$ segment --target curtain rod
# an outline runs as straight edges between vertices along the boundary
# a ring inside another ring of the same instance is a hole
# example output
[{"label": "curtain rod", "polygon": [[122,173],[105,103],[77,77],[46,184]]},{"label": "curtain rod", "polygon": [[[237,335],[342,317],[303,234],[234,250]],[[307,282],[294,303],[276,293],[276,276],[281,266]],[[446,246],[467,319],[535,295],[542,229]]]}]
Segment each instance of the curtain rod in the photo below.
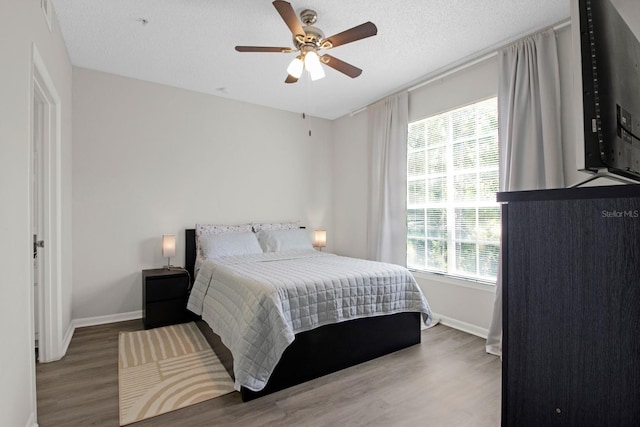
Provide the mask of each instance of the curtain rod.
[{"label": "curtain rod", "polygon": [[[516,37],[506,43],[502,43],[497,47],[491,47],[480,52],[478,55],[471,58],[467,57],[457,64],[455,63],[450,67],[446,69],[440,69],[426,76],[426,79],[405,89],[398,90],[380,99],[383,99],[389,96],[405,91],[410,92],[468,68],[487,60],[497,55],[499,50],[527,36],[538,32],[545,31],[545,28],[523,37]],[[546,27],[557,31],[572,24],[570,18],[556,24],[551,27]],[[364,106],[348,114],[352,117],[366,110],[369,106]]]}]

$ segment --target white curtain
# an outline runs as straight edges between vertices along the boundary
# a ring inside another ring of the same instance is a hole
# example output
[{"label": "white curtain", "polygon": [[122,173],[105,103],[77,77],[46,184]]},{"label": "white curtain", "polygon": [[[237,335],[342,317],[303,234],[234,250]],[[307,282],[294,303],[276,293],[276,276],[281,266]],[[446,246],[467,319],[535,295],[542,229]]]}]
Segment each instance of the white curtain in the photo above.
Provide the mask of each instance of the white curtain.
[{"label": "white curtain", "polygon": [[369,259],[402,265],[406,265],[406,177],[408,118],[408,93],[403,93],[389,97],[367,108],[368,120],[368,133],[369,179],[367,245]]},{"label": "white curtain", "polygon": [[[564,178],[561,139],[561,110],[559,72],[555,31],[547,30],[517,42],[501,50],[498,54],[499,83],[498,88],[500,157],[500,191],[514,191],[564,187]],[[502,355],[502,260],[500,256],[493,315],[485,350],[490,354]]]}]

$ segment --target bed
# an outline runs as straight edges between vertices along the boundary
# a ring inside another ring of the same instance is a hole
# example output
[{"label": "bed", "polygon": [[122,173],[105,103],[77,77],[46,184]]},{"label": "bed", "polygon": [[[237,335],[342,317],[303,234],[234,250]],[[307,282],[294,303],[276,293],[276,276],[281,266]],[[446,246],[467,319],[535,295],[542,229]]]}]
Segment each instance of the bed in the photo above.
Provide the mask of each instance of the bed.
[{"label": "bed", "polygon": [[[421,321],[428,325],[431,321],[431,311],[414,279],[406,269],[393,265],[342,257],[309,249],[311,242],[303,242],[305,231],[256,230],[255,225],[250,229],[226,229],[217,237],[214,256],[202,253],[207,244],[197,238],[196,229],[186,229],[185,266],[195,280],[187,307],[200,317],[196,323],[232,377],[244,402],[419,343]],[[270,242],[267,236],[296,235],[302,246],[290,245],[295,239],[278,248],[278,238]],[[237,240],[242,235],[244,240],[241,244],[233,243],[227,251],[228,241],[220,247],[220,242],[231,237]],[[253,235],[260,236],[258,248],[251,240]]]}]

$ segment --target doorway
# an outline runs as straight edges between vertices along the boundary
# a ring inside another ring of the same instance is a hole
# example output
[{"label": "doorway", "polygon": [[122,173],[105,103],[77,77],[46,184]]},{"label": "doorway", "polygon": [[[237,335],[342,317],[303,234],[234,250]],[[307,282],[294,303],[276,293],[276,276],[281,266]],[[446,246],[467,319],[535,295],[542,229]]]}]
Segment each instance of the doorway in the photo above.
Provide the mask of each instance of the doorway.
[{"label": "doorway", "polygon": [[61,282],[61,184],[61,118],[60,99],[42,58],[33,44],[33,83],[30,163],[31,171],[30,202],[31,230],[29,238],[33,246],[32,260],[33,266],[32,282],[33,332],[34,349],[39,363],[57,360],[62,357]]},{"label": "doorway", "polygon": [[45,143],[45,135],[47,111],[49,107],[39,85],[34,83],[32,137],[32,148],[31,152],[32,158],[31,189],[31,222],[33,241],[33,284],[34,334],[34,340],[36,360],[38,360],[39,350],[39,336],[41,316],[40,311],[41,291],[44,284],[44,259],[46,255],[44,248],[44,200],[44,169],[43,158]]}]

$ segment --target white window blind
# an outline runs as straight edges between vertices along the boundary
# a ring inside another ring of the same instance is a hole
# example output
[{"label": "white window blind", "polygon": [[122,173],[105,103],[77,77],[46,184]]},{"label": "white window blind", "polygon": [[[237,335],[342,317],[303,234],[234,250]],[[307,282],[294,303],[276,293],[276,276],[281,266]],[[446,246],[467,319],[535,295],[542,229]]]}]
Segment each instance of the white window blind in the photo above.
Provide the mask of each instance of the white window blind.
[{"label": "white window blind", "polygon": [[409,268],[480,280],[495,281],[498,265],[500,230],[500,210],[496,200],[499,182],[498,165],[498,138],[497,97],[489,99],[410,123],[408,135],[407,192],[407,264]]}]

